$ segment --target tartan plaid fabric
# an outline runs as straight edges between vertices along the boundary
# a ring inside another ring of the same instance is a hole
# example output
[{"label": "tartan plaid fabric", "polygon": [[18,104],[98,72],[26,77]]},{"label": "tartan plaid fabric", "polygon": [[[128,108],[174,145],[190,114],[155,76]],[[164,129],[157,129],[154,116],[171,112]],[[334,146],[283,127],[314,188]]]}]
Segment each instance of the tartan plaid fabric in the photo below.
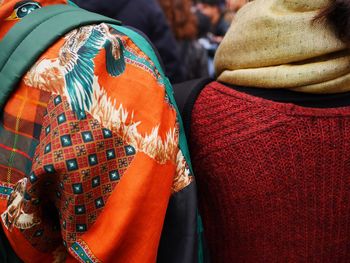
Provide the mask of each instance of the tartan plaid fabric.
[{"label": "tartan plaid fabric", "polygon": [[[34,90],[21,85],[15,95],[10,99],[1,115],[0,122],[0,147],[1,151],[0,160],[0,187],[10,187],[17,183],[22,178],[29,175],[31,171],[32,162],[41,131],[42,119],[46,110],[47,103],[51,93],[39,90]],[[7,198],[5,194],[2,198]],[[9,190],[6,194],[10,194]]]}]

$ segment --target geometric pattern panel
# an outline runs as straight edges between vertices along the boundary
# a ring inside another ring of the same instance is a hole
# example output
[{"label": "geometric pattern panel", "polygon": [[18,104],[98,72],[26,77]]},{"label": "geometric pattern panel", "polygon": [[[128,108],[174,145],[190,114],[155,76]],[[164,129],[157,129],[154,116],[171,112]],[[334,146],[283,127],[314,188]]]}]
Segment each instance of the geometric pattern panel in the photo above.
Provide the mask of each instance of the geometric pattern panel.
[{"label": "geometric pattern panel", "polygon": [[[32,173],[28,177],[29,184],[27,190],[29,197],[25,205],[25,211],[38,214],[44,220],[35,226],[23,231],[28,241],[38,249],[44,251],[48,248],[47,239],[60,240],[66,247],[70,247],[75,241],[93,225],[106,204],[109,197],[133,159],[136,153],[135,149],[124,142],[122,138],[116,135],[110,130],[104,128],[94,119],[89,114],[84,120],[78,120],[69,106],[68,102],[63,96],[53,96],[49,103],[43,121],[39,145],[35,154]],[[44,210],[51,207],[57,215],[57,220],[52,220],[52,215],[47,217],[43,216]]]}]

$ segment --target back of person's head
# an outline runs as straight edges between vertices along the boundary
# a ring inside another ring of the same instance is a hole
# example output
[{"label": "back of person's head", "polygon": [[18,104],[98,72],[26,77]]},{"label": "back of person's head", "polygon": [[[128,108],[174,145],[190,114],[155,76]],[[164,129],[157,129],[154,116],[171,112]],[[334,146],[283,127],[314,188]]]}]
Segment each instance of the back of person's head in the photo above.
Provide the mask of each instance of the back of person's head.
[{"label": "back of person's head", "polygon": [[196,14],[197,19],[198,23],[198,37],[201,38],[201,37],[205,37],[210,30],[211,28],[211,21],[209,17],[205,15],[201,12],[198,9],[195,14]]},{"label": "back of person's head", "polygon": [[350,44],[350,0],[334,0],[323,10],[322,10],[315,20],[316,21],[320,19],[326,19],[328,23],[332,26],[337,36],[342,40],[348,44]]},{"label": "back of person's head", "polygon": [[176,38],[180,40],[185,39],[192,39],[196,38],[197,34],[197,23],[196,16],[191,12],[192,4],[192,0],[158,0],[159,3],[164,11],[165,14],[173,32]]},{"label": "back of person's head", "polygon": [[220,0],[199,0],[196,6],[199,11],[210,18],[212,26],[213,25],[214,25],[219,21],[221,16],[223,12],[223,5],[222,5]]}]

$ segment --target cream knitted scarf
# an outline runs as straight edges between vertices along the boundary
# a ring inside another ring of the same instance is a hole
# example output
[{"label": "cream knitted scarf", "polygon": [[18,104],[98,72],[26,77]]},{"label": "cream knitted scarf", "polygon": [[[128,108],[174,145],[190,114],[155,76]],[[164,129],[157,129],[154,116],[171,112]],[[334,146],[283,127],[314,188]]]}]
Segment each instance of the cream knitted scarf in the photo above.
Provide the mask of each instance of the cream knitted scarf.
[{"label": "cream knitted scarf", "polygon": [[219,47],[215,57],[215,66],[219,81],[242,86],[264,88],[282,88],[311,93],[338,93],[350,90],[350,51],[335,35],[326,21],[313,22],[314,17],[329,4],[330,0],[255,0],[245,6],[239,11],[228,32]]}]

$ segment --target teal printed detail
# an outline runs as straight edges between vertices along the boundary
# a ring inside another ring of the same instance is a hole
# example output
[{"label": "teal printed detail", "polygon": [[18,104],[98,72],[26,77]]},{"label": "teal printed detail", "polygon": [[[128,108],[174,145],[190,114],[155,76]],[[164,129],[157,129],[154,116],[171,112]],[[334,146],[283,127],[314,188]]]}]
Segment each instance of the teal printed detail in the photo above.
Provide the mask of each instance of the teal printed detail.
[{"label": "teal printed detail", "polygon": [[19,19],[21,19],[29,14],[35,10],[41,8],[41,6],[38,2],[34,2],[25,1],[21,2],[20,2],[15,5],[15,10],[14,10],[16,18]]},{"label": "teal printed detail", "polygon": [[143,66],[149,70],[149,71],[154,72],[156,68],[147,60],[143,58],[141,58],[131,52],[127,50],[125,50],[124,53],[124,57],[127,59],[129,59],[138,63],[142,64],[142,66]]},{"label": "teal printed detail", "polygon": [[120,75],[121,74],[125,71],[125,65],[123,53],[124,53],[124,47],[120,39],[116,39],[119,44],[120,50],[120,56],[119,58],[115,58],[113,54],[113,48],[114,50],[113,44],[110,39],[106,39],[104,46],[104,47],[106,51],[106,61],[107,71],[110,75],[115,77]]},{"label": "teal printed detail", "polygon": [[163,70],[153,49],[149,43],[140,35],[136,32],[130,29],[125,27],[112,24],[109,25],[118,31],[126,35],[150,58],[150,60],[154,62],[156,67],[160,73],[161,75],[165,77]]},{"label": "teal printed detail", "polygon": [[120,25],[120,22],[107,17],[85,11],[70,5],[51,5],[35,10],[35,15],[26,16],[13,26],[0,43],[0,81],[2,85],[2,91],[0,94],[0,108],[2,108],[24,74],[28,71],[43,52],[47,48],[64,34],[70,32],[78,26],[90,25],[102,23],[116,24]]},{"label": "teal printed detail", "polygon": [[125,68],[123,53],[124,48],[120,40],[118,41],[120,48],[120,58],[114,58],[113,51],[114,47],[112,42],[100,26],[92,27],[89,37],[83,43],[79,38],[85,34],[84,29],[78,29],[78,31],[67,40],[64,46],[64,51],[73,54],[77,57],[76,61],[71,61],[66,74],[65,75],[65,79],[69,96],[71,100],[71,104],[74,111],[79,119],[85,119],[86,115],[85,110],[89,110],[91,106],[92,100],[94,72],[95,66],[94,59],[104,47],[106,50],[106,54],[107,70],[110,75],[115,77],[118,76],[124,72]]},{"label": "teal printed detail", "polygon": [[80,7],[72,1],[70,0],[67,1],[68,5],[70,5],[76,7]]},{"label": "teal printed detail", "polygon": [[12,193],[13,189],[9,187],[1,186],[0,187],[0,195],[8,196]]},{"label": "teal printed detail", "polygon": [[81,262],[90,263],[94,263],[94,262],[88,255],[81,245],[77,242],[74,242],[71,247],[71,251],[73,251],[81,260]]},{"label": "teal printed detail", "polygon": [[204,262],[204,230],[202,221],[201,217],[199,213],[199,211],[197,211],[197,226],[198,244],[198,256],[199,262]]}]

